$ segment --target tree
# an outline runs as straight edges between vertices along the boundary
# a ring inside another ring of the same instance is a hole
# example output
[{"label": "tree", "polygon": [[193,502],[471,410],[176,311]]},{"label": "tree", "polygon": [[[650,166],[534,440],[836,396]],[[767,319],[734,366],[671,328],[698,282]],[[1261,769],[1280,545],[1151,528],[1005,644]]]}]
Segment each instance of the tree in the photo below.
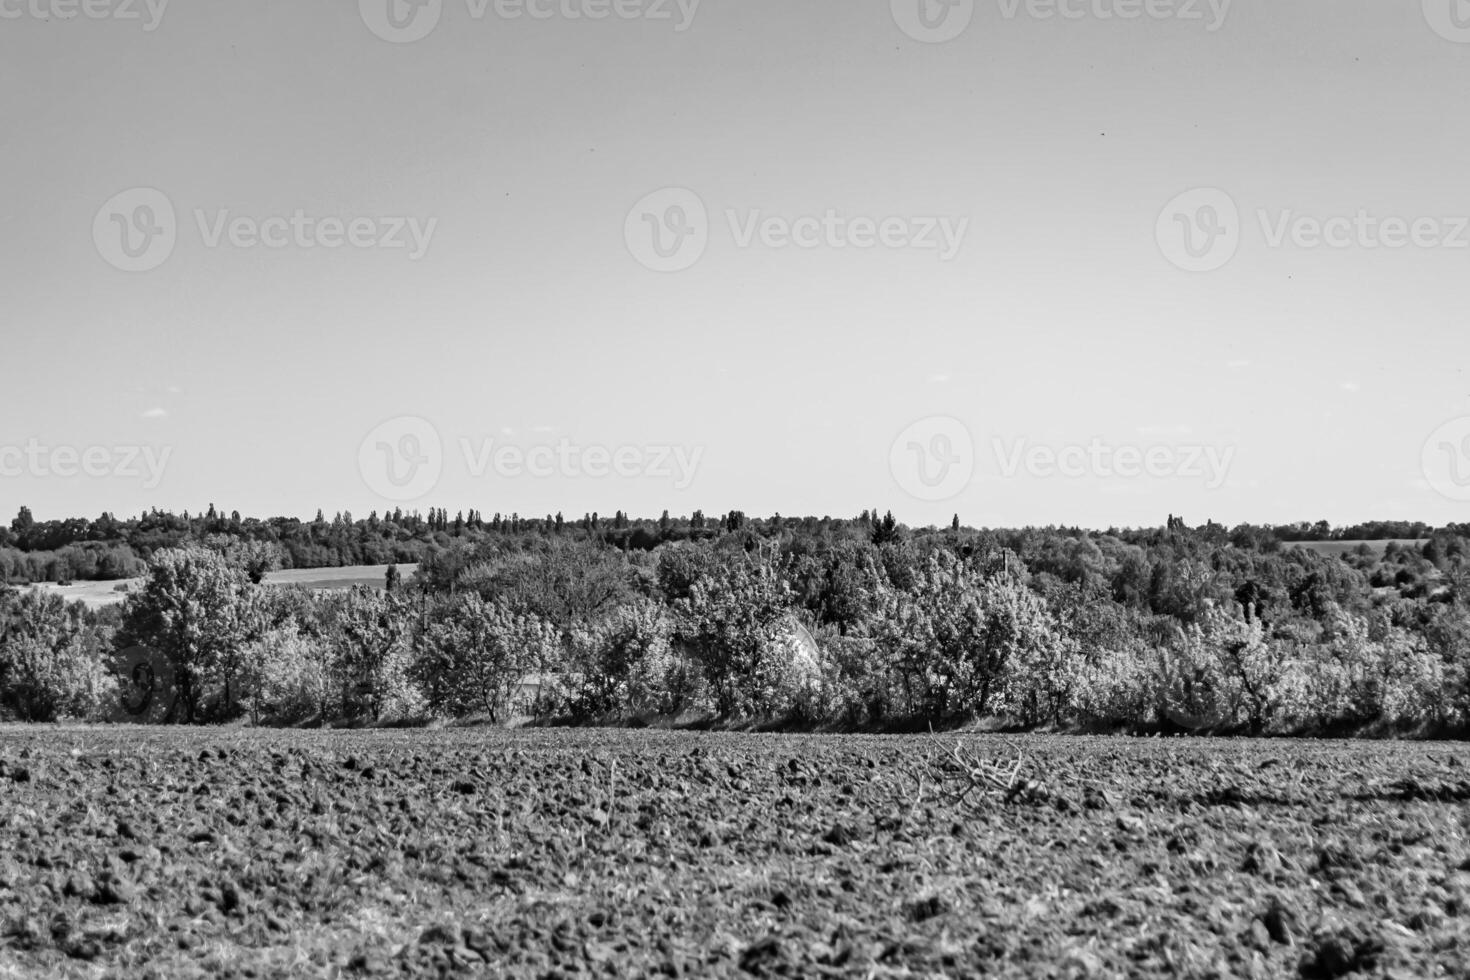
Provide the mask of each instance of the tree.
[{"label": "tree", "polygon": [[672,624],[662,606],[645,599],[621,606],[608,615],[578,627],[572,632],[573,672],[582,679],[573,708],[583,715],[643,711],[676,712],[681,706],[671,646]]},{"label": "tree", "polygon": [[504,597],[516,608],[533,612],[565,632],[578,623],[587,621],[624,603],[631,595],[630,568],[622,553],[595,542],[558,541],[543,551],[508,555],[477,566],[474,577],[466,582],[485,598]]},{"label": "tree", "polygon": [[899,539],[898,525],[890,510],[881,520],[875,523],[872,533],[872,540],[875,545],[882,545]]},{"label": "tree", "polygon": [[249,628],[242,615],[243,599],[248,587],[244,573],[215,551],[194,547],[161,551],[152,558],[142,587],[129,594],[123,605],[119,646],[147,645],[169,659],[175,679],[177,697],[169,716],[180,708],[186,724],[202,720],[203,699],[211,682],[223,685],[222,704],[228,707],[233,701],[231,664],[236,660]]},{"label": "tree", "polygon": [[29,507],[22,505],[19,509],[17,516],[12,521],[10,527],[11,531],[21,543],[22,549],[28,549],[28,542],[32,531],[35,527],[35,520]]},{"label": "tree", "polygon": [[848,635],[861,627],[874,611],[875,596],[881,586],[875,562],[870,548],[846,547],[835,551],[828,557],[817,589],[813,611],[820,623],[836,625],[841,636]]},{"label": "tree", "polygon": [[330,676],[331,663],[320,640],[304,634],[295,623],[289,623],[266,631],[245,645],[242,657],[241,679],[252,722],[259,725],[263,719],[278,723],[289,723],[304,720],[315,715],[324,723],[329,712]]},{"label": "tree", "polygon": [[1055,622],[1042,598],[1006,571],[987,572],[980,561],[967,561],[946,550],[932,553],[912,570],[912,579],[901,588],[886,590],[878,620],[880,645],[903,680],[907,698],[925,712],[941,715],[961,711],[984,715],[995,710],[1029,711],[1037,705],[1013,705],[995,697],[1004,693],[1013,700],[1018,686],[1007,682],[1014,662],[1044,665],[1053,673],[1051,691],[1062,682],[1070,651],[1061,646]]},{"label": "tree", "polygon": [[677,602],[681,638],[693,649],[715,694],[717,709],[724,716],[777,711],[785,707],[790,694],[789,663],[783,662],[784,639],[790,610],[791,592],[774,568],[758,555],[740,554],[727,556],[706,568],[691,585],[688,597]]},{"label": "tree", "polygon": [[407,651],[404,644],[411,621],[411,611],[398,595],[380,592],[366,586],[356,586],[342,596],[337,620],[340,666],[344,681],[343,712],[352,715],[362,699],[374,723],[396,708],[407,714],[414,697],[407,683]]},{"label": "tree", "polygon": [[252,585],[261,585],[267,574],[281,568],[281,548],[272,542],[244,540],[236,540],[225,549],[226,558],[242,570]]},{"label": "tree", "polygon": [[459,717],[482,711],[493,722],[501,721],[513,705],[515,695],[529,674],[535,671],[539,694],[549,650],[556,644],[556,630],[534,613],[518,612],[505,600],[486,601],[472,593],[456,598],[447,609],[439,611],[424,633],[422,654],[417,669],[431,710]]}]

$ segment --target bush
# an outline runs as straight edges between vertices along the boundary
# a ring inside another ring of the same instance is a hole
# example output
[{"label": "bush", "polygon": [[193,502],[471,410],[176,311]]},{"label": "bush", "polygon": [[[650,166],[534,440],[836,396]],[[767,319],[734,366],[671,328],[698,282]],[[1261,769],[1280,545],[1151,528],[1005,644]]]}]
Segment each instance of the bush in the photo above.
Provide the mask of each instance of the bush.
[{"label": "bush", "polygon": [[1080,718],[1091,723],[1111,726],[1122,725],[1148,725],[1157,721],[1157,663],[1165,654],[1148,647],[1139,639],[1127,644],[1100,651],[1084,661],[1079,670],[1076,700],[1076,709]]},{"label": "bush", "polygon": [[908,710],[940,715],[963,712],[979,715],[1008,714],[1037,722],[1059,720],[1069,709],[1080,663],[1076,644],[1063,638],[1045,600],[1020,582],[1020,573],[987,567],[941,551],[911,570],[909,587],[885,591],[877,637],[891,668],[900,680]]},{"label": "bush", "polygon": [[722,716],[771,716],[789,711],[794,700],[793,675],[789,645],[783,642],[790,612],[790,591],[770,563],[755,555],[727,555],[698,572],[685,599],[678,600],[679,638],[696,657]]},{"label": "bush", "polygon": [[294,724],[314,718],[324,721],[329,717],[332,690],[331,651],[320,641],[302,634],[296,624],[272,629],[244,647],[242,679],[253,723]]},{"label": "bush", "polygon": [[1380,613],[1370,618],[1354,615],[1332,606],[1322,641],[1305,657],[1294,674],[1292,713],[1307,724],[1362,724],[1378,721],[1401,725],[1444,717],[1443,695],[1446,679],[1445,664],[1422,638],[1390,624]]},{"label": "bush", "polygon": [[63,718],[90,719],[102,717],[117,702],[118,684],[106,665],[104,651],[110,638],[83,624],[80,606],[68,607],[58,595],[30,591],[14,602],[0,637],[0,699],[22,718],[31,721],[51,721]]},{"label": "bush", "polygon": [[677,667],[672,645],[673,622],[660,606],[648,600],[640,600],[575,629],[570,639],[571,671],[575,679],[576,692],[571,705],[573,712],[583,715],[658,713],[675,713],[682,708],[685,692],[679,691],[680,679],[675,676]]},{"label": "bush", "polygon": [[364,586],[357,586],[337,598],[336,617],[336,680],[340,683],[342,714],[349,718],[368,716],[375,722],[392,719],[400,720],[421,715],[427,707],[421,692],[411,683],[412,656],[407,640],[411,621],[411,610],[397,594],[381,593]]},{"label": "bush", "polygon": [[903,713],[904,705],[896,690],[896,679],[888,668],[877,641],[873,638],[845,635],[830,626],[815,635],[821,654],[817,683],[808,688],[803,711],[811,717],[857,725],[881,722]]},{"label": "bush", "polygon": [[549,682],[554,686],[551,653],[556,644],[555,631],[538,614],[516,611],[504,600],[486,601],[472,593],[438,608],[419,641],[419,649],[413,672],[430,713],[458,717],[484,713],[495,722],[526,706],[519,703],[520,692],[533,674],[538,701]]}]

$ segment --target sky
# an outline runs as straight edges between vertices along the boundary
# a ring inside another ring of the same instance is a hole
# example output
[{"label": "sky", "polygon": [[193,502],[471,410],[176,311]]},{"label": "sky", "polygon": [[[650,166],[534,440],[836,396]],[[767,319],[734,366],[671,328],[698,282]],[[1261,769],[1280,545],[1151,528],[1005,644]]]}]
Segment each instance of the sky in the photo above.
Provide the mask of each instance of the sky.
[{"label": "sky", "polygon": [[1470,386],[1466,313],[1470,284],[1470,3],[1463,0],[701,0],[0,0],[0,515],[28,504],[39,519],[216,507],[252,516],[423,509],[550,513],[853,515],[874,507],[911,524],[1161,526],[1168,515],[1223,522],[1470,520]]}]

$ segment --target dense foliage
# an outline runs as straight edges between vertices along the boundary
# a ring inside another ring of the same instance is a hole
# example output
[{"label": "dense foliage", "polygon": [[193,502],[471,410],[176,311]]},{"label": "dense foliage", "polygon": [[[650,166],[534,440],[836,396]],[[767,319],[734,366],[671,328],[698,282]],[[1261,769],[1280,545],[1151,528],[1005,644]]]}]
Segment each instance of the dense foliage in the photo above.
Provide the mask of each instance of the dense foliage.
[{"label": "dense foliage", "polygon": [[[356,519],[348,512],[329,517],[319,511],[313,521],[279,517],[262,520],[219,512],[212,504],[205,513],[180,515],[157,510],[126,520],[107,513],[93,520],[79,518],[39,521],[23,506],[7,528],[0,525],[0,584],[122,579],[141,575],[147,561],[159,550],[197,545],[235,549],[253,566],[252,577],[272,568],[313,568],[416,563],[449,549],[509,538],[591,539],[621,550],[650,551],[672,542],[712,540],[730,533],[824,538],[843,535],[882,543],[902,537],[901,528],[866,512],[857,519],[811,518],[750,518],[738,510],[716,519],[696,510],[690,517],[671,517],[666,511],[658,520],[634,520],[621,511],[608,518],[592,512],[577,519],[496,514],[488,519],[473,508],[451,517],[445,509],[405,513],[401,509]],[[1321,521],[1274,526],[1241,525],[1231,530],[1210,523],[1196,530],[1214,540],[1253,550],[1270,550],[1291,542],[1417,541],[1434,537],[1470,537],[1470,524],[1435,529],[1420,522],[1372,522],[1337,529]],[[1110,529],[1106,534],[1128,544],[1147,546],[1159,531]],[[1183,530],[1183,520],[1170,516],[1169,530]]]},{"label": "dense foliage", "polygon": [[262,723],[371,722],[476,716],[495,721],[526,714],[586,719],[694,714],[864,724],[964,715],[994,717],[1020,725],[1158,726],[1192,730],[1271,732],[1402,726],[1454,729],[1470,718],[1470,613],[1464,527],[1379,526],[1380,532],[1424,534],[1419,540],[1335,548],[1285,544],[1273,529],[1168,526],[1134,531],[928,529],[913,531],[866,513],[856,520],[705,518],[575,523],[456,520],[436,511],[427,540],[404,531],[401,516],[320,523],[355,538],[399,533],[421,565],[415,578],[390,575],[385,588],[316,593],[259,584],[266,569],[293,556],[280,540],[236,535],[231,527],[268,526],[214,516],[180,527],[179,546],[153,549],[144,575],[119,610],[90,613],[17,590],[0,597],[0,695],[11,714],[33,718],[103,715],[137,679],[112,667],[111,652],[147,648],[159,662],[144,678],[165,686],[172,721],[220,720],[247,715]]}]

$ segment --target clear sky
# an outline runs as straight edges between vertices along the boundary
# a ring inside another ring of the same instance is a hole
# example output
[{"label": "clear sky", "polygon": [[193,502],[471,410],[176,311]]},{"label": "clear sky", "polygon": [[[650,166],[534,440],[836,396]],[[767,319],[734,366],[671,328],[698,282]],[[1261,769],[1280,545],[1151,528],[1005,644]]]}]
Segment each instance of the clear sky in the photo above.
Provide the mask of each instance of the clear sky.
[{"label": "clear sky", "polygon": [[[1470,282],[1470,4],[1454,0],[1236,0],[1060,0],[893,0],[427,0],[173,0],[0,0],[0,316],[3,320],[0,504],[5,520],[23,503],[42,518],[210,505],[257,516],[438,506],[531,514],[612,510],[850,516],[872,506],[923,523],[1155,525],[1172,512],[1195,522],[1470,518],[1470,384],[1466,324]],[[1332,246],[1314,239],[1312,221],[1331,225]]]}]

